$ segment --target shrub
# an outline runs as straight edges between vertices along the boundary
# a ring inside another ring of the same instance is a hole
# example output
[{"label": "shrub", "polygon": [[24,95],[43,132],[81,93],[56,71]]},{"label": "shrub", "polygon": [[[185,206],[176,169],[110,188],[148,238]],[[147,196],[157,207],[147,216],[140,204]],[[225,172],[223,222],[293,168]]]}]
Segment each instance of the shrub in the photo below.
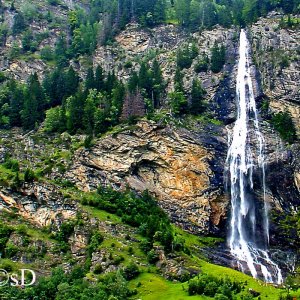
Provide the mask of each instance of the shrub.
[{"label": "shrub", "polygon": [[126,267],[123,271],[124,275],[123,275],[126,280],[131,280],[135,278],[139,275],[140,272],[138,266],[136,264],[132,263]]},{"label": "shrub", "polygon": [[128,69],[132,67],[133,65],[131,61],[126,61],[124,64],[124,68]]},{"label": "shrub", "polygon": [[296,139],[296,131],[295,126],[292,119],[290,115],[286,110],[285,112],[281,112],[274,114],[271,120],[271,123],[274,127],[279,133],[282,139],[288,142],[289,143],[293,143]]},{"label": "shrub", "polygon": [[51,47],[47,45],[46,47],[45,45],[45,47],[41,49],[41,53],[40,54],[42,59],[46,61],[50,61],[53,60],[54,57],[54,53]]},{"label": "shrub", "polygon": [[5,161],[4,166],[9,169],[10,169],[15,172],[19,171],[19,164],[18,160],[14,159],[11,159],[9,158]]},{"label": "shrub", "polygon": [[5,249],[5,255],[7,258],[11,258],[15,256],[17,253],[19,248],[13,244],[12,243],[8,243]]},{"label": "shrub", "polygon": [[154,251],[153,249],[149,251],[147,255],[147,260],[148,258],[149,263],[153,264],[157,262],[159,259],[158,255],[155,251],[155,249]]},{"label": "shrub", "polygon": [[225,56],[226,50],[224,45],[219,46],[216,42],[211,50],[211,71],[214,73],[218,73],[222,70],[223,66],[225,63]]},{"label": "shrub", "polygon": [[207,55],[205,54],[197,63],[195,66],[194,71],[197,73],[203,72],[207,72],[209,68],[209,59]]},{"label": "shrub", "polygon": [[103,272],[103,268],[102,268],[101,264],[97,264],[94,269],[94,273],[97,274],[99,274]]},{"label": "shrub", "polygon": [[36,178],[36,176],[33,170],[32,170],[28,168],[27,168],[24,174],[24,181],[30,183],[28,182],[33,182]]}]

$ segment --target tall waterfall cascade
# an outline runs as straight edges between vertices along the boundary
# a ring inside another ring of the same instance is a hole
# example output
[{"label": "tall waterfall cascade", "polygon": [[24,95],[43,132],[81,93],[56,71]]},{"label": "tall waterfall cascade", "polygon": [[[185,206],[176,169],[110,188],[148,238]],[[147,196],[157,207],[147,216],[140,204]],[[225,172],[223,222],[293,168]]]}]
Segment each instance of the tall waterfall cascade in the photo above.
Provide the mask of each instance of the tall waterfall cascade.
[{"label": "tall waterfall cascade", "polygon": [[[255,278],[262,278],[267,282],[280,284],[283,280],[281,271],[277,264],[271,259],[268,251],[269,241],[269,231],[268,204],[266,200],[265,169],[265,164],[264,153],[265,143],[263,135],[260,129],[251,76],[250,73],[250,46],[245,31],[241,30],[240,36],[239,57],[238,69],[236,81],[237,119],[232,130],[229,135],[229,147],[226,166],[228,175],[228,186],[230,187],[231,201],[231,206],[230,229],[228,239],[228,244],[231,254],[234,258],[238,267],[242,272],[249,273]],[[260,188],[263,192],[262,199],[258,200],[255,193],[258,183]],[[260,177],[259,183],[253,178]]]}]

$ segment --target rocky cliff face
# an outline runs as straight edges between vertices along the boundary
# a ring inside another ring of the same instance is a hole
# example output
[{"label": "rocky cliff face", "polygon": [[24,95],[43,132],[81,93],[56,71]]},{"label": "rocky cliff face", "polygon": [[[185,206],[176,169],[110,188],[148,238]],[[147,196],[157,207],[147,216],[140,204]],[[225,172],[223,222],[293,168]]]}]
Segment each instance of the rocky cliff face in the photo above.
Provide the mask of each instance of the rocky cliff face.
[{"label": "rocky cliff face", "polygon": [[[195,42],[199,50],[199,55],[207,54],[209,56],[211,55],[210,50],[216,41],[219,45],[225,44],[227,55],[226,60],[227,62],[223,72],[216,74],[210,71],[197,73],[193,70],[197,62],[197,57],[193,62],[190,68],[182,70],[183,80],[186,90],[190,90],[193,78],[200,79],[207,93],[206,100],[211,102],[226,77],[233,79],[231,70],[234,65],[236,55],[236,51],[238,31],[236,28],[226,29],[216,26],[213,30],[205,30],[200,33],[188,34],[173,25],[164,25],[146,30],[142,28],[137,24],[133,23],[128,25],[126,29],[116,36],[113,46],[99,46],[93,58],[94,67],[101,65],[106,72],[114,70],[115,74],[123,81],[128,79],[130,74],[134,70],[138,71],[140,59],[143,59],[148,62],[151,62],[155,56],[159,62],[163,72],[163,76],[167,84],[166,91],[172,91],[174,84],[174,79],[176,67],[176,54],[179,49],[184,46]],[[130,67],[126,67],[127,62],[133,63]]]},{"label": "rocky cliff face", "polygon": [[298,136],[300,135],[300,125],[299,121],[300,111],[300,99],[299,80],[300,76],[299,49],[300,38],[298,30],[281,28],[280,22],[282,15],[275,13],[271,13],[267,19],[262,19],[253,25],[250,29],[252,38],[252,42],[255,61],[261,75],[262,86],[265,94],[269,98],[271,110],[275,112],[287,110],[290,113],[297,128]]},{"label": "rocky cliff face", "polygon": [[224,222],[228,200],[223,194],[222,169],[225,160],[226,146],[226,139],[219,137],[206,137],[202,134],[182,129],[176,129],[169,127],[162,127],[152,122],[141,121],[134,128],[125,130],[96,141],[94,146],[89,150],[78,150],[75,154],[72,168],[66,175],[68,179],[76,184],[78,188],[87,191],[95,189],[100,185],[111,185],[115,188],[122,189],[128,187],[138,192],[148,190],[158,199],[160,204],[170,216],[174,222],[192,232],[205,233],[216,230]]}]

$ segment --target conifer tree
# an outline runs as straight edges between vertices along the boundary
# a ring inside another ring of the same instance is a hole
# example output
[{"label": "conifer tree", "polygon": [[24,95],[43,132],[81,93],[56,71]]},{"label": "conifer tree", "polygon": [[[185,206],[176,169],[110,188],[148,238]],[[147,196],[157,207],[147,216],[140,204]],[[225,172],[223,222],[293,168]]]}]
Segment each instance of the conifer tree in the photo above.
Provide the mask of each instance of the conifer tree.
[{"label": "conifer tree", "polygon": [[65,67],[68,65],[67,52],[67,47],[66,38],[62,35],[60,35],[56,43],[55,48],[55,56],[57,64],[58,67],[61,68]]},{"label": "conifer tree", "polygon": [[215,73],[219,73],[222,69],[224,64],[225,64],[225,56],[226,50],[224,45],[219,46],[217,43],[216,41],[211,51],[211,71]]},{"label": "conifer tree", "polygon": [[23,106],[24,96],[23,86],[18,86],[15,80],[11,80],[9,84],[10,94],[10,107],[9,114],[10,126],[15,126],[19,127],[22,125],[21,118],[21,111]]},{"label": "conifer tree", "polygon": [[205,91],[202,87],[200,81],[196,79],[194,79],[192,85],[191,96],[191,100],[190,113],[195,115],[203,112],[205,108],[205,106],[203,102],[204,96],[206,92]]},{"label": "conifer tree", "polygon": [[136,72],[134,71],[133,71],[128,81],[128,89],[130,93],[132,93],[136,91],[139,85],[139,78]]},{"label": "conifer tree", "polygon": [[109,72],[107,76],[107,78],[105,84],[105,88],[108,93],[111,94],[112,91],[117,81],[117,78],[114,72],[113,70],[113,72]]},{"label": "conifer tree", "polygon": [[177,68],[175,73],[174,82],[174,87],[175,91],[184,93],[183,81],[183,77],[179,68]]},{"label": "conifer tree", "polygon": [[104,90],[105,86],[103,71],[102,67],[99,65],[98,65],[95,72],[95,89],[96,87],[97,91],[101,91]]},{"label": "conifer tree", "polygon": [[154,108],[158,108],[161,104],[161,99],[164,88],[164,82],[162,72],[158,62],[156,58],[153,62],[152,68],[153,84],[153,93],[152,98],[153,96],[153,104]]},{"label": "conifer tree", "polygon": [[68,98],[66,102],[66,109],[67,125],[67,129],[71,134],[75,133],[78,129],[82,128],[83,123],[82,121],[84,109],[84,94],[83,92],[79,90],[76,94]]},{"label": "conifer tree", "polygon": [[90,135],[92,135],[94,131],[95,122],[95,118],[94,116],[96,109],[96,103],[99,102],[99,97],[98,93],[96,89],[92,90],[90,90],[89,94],[85,102],[83,113],[84,111],[83,118],[83,125],[86,132]]},{"label": "conifer tree", "polygon": [[95,81],[94,72],[92,67],[90,67],[87,72],[87,74],[85,82],[85,87],[86,91],[90,91],[88,90],[93,89],[95,88]]},{"label": "conifer tree", "polygon": [[65,93],[64,97],[68,97],[73,94],[76,93],[77,90],[79,85],[79,77],[77,73],[75,71],[72,66],[70,66],[65,75]]},{"label": "conifer tree", "polygon": [[44,116],[45,106],[46,108],[45,96],[44,92],[39,82],[37,74],[35,73],[29,77],[28,84],[25,92],[25,96],[23,109],[21,113],[22,121],[22,126],[26,129],[33,129],[36,123],[43,120]]}]

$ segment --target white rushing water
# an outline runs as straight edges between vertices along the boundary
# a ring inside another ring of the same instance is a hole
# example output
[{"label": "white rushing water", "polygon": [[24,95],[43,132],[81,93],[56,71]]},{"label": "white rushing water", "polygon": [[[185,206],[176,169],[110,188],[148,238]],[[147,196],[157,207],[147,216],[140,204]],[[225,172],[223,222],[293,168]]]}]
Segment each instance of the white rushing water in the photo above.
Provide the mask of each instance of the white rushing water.
[{"label": "white rushing water", "polygon": [[[265,146],[264,138],[260,130],[252,82],[250,74],[250,46],[244,30],[241,30],[240,39],[238,70],[236,84],[236,93],[238,109],[237,114],[237,119],[229,139],[230,146],[228,151],[227,160],[227,170],[229,173],[229,183],[231,194],[231,212],[230,229],[228,241],[231,253],[236,260],[241,271],[251,273],[254,278],[263,278],[267,282],[282,283],[283,278],[278,265],[271,260],[268,253],[269,233],[268,205],[265,198],[266,194],[265,177],[264,144]],[[253,174],[254,170],[260,173],[261,181],[261,187],[263,190],[263,201],[255,200]]]}]

